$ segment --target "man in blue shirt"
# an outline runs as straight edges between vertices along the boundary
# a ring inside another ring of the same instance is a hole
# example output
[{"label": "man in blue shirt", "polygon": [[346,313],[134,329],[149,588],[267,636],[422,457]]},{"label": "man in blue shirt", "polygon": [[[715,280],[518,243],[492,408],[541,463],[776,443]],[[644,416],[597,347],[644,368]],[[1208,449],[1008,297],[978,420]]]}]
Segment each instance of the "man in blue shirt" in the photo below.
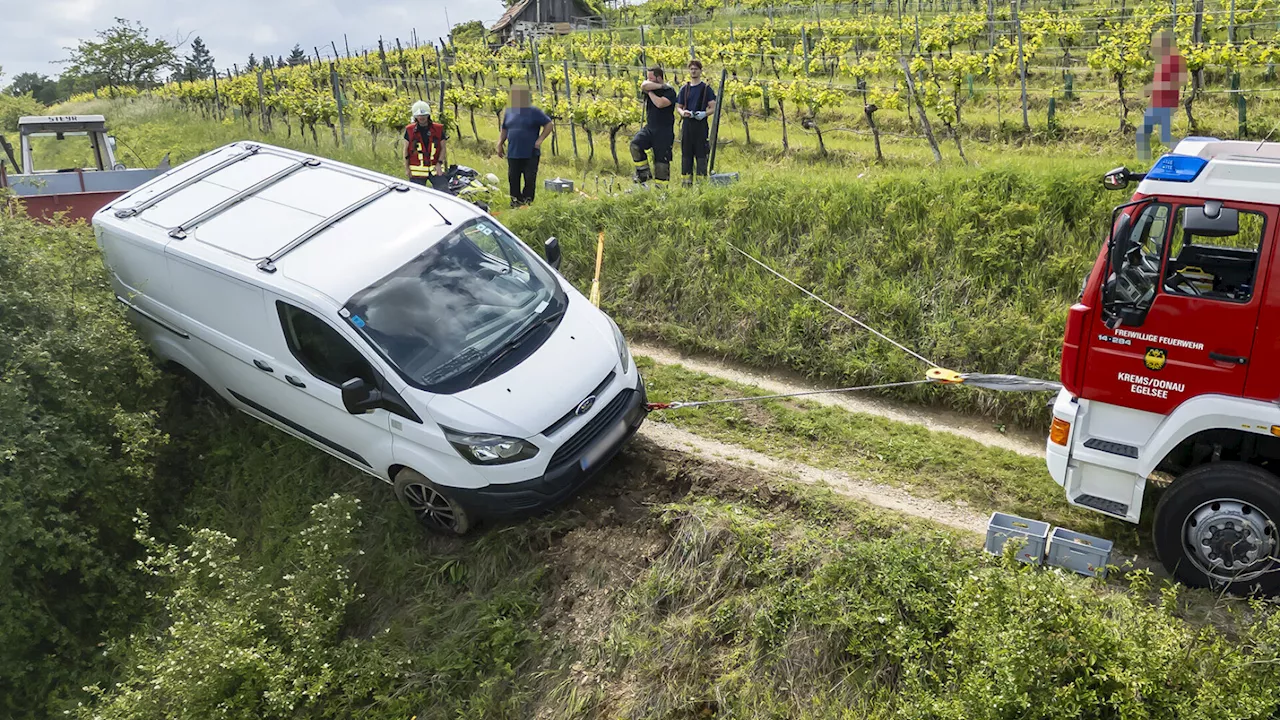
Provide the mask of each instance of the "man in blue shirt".
[{"label": "man in blue shirt", "polygon": [[508,162],[508,176],[512,206],[515,207],[531,203],[535,196],[537,173],[540,156],[540,148],[544,140],[554,129],[554,122],[544,111],[530,105],[530,91],[525,85],[513,85],[510,91],[511,102],[503,117],[497,148],[499,157],[506,157]]}]

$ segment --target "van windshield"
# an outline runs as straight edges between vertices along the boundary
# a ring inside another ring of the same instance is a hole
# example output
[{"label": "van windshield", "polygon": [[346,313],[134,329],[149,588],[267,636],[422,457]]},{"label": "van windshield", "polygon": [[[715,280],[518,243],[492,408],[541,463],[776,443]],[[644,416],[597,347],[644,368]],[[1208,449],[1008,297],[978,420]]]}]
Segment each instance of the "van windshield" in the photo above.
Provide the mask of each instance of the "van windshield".
[{"label": "van windshield", "polygon": [[525,247],[491,219],[474,218],[456,227],[451,233],[405,265],[354,295],[344,307],[344,315],[408,382],[433,392],[455,392],[470,386],[513,340],[538,334],[526,331],[542,321],[555,319],[567,300],[555,277],[540,264]]}]

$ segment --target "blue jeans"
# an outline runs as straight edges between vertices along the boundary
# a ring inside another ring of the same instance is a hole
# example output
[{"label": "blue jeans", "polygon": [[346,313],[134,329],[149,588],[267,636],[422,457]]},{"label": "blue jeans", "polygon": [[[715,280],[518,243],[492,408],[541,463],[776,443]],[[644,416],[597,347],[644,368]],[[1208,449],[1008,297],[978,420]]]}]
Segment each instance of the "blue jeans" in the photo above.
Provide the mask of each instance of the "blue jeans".
[{"label": "blue jeans", "polygon": [[1173,107],[1148,107],[1144,113],[1142,123],[1137,132],[1137,142],[1139,158],[1147,161],[1151,156],[1149,136],[1153,127],[1158,124],[1161,128],[1161,141],[1167,145],[1172,145],[1171,130]]}]

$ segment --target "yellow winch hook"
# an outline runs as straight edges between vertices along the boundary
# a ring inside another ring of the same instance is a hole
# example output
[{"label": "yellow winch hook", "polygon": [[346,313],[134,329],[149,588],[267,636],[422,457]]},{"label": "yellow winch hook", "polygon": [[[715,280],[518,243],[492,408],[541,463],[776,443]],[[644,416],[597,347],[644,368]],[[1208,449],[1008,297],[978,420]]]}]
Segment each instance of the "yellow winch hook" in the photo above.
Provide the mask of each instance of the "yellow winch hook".
[{"label": "yellow winch hook", "polygon": [[927,370],[926,377],[929,381],[945,384],[959,384],[963,383],[964,379],[963,375],[955,371],[943,368],[935,368]]}]

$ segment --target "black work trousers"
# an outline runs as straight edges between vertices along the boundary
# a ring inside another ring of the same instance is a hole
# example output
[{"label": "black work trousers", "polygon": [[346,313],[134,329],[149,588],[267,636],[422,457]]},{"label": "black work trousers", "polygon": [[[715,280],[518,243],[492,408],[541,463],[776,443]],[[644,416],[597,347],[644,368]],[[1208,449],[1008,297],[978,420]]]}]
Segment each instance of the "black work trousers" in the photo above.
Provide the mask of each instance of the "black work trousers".
[{"label": "black work trousers", "polygon": [[697,174],[704,177],[708,175],[709,133],[708,122],[687,118],[682,121],[681,143],[682,153],[681,173],[686,179],[690,179],[694,172],[695,164],[697,169]]},{"label": "black work trousers", "polygon": [[532,203],[535,197],[538,167],[540,159],[540,151],[535,149],[532,156],[528,158],[514,158],[508,157],[508,176],[512,206]]}]

